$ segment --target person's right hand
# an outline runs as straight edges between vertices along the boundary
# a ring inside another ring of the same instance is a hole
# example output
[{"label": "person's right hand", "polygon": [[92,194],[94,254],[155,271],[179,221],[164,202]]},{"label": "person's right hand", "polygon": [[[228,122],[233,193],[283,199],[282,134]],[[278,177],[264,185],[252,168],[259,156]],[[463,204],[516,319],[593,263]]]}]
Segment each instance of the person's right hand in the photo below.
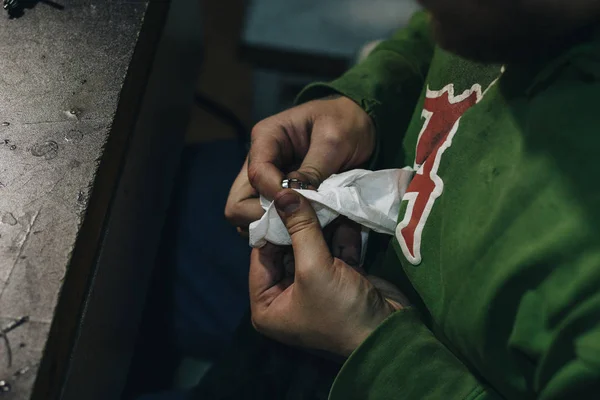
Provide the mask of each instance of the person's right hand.
[{"label": "person's right hand", "polygon": [[271,199],[281,190],[281,183],[284,177],[295,178],[309,182],[314,189],[318,188],[322,181],[333,174],[354,168],[367,161],[375,150],[375,126],[369,115],[352,100],[341,96],[332,96],[323,99],[311,101],[288,110],[259,122],[252,131],[252,142],[247,161],[233,184],[226,204],[225,215],[230,222],[243,229],[262,216],[263,212],[258,199],[259,194]]}]

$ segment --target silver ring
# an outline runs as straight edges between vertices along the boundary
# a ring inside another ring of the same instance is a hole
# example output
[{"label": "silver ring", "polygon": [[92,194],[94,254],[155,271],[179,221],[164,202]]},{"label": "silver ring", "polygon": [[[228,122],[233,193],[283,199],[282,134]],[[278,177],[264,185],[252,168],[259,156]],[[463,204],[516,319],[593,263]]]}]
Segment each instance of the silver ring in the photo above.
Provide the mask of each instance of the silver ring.
[{"label": "silver ring", "polygon": [[[291,179],[284,179],[282,182],[282,188],[287,189],[298,189],[305,190],[309,189],[310,183],[305,182],[298,179],[293,178]],[[292,185],[297,185],[297,187],[292,187]]]}]

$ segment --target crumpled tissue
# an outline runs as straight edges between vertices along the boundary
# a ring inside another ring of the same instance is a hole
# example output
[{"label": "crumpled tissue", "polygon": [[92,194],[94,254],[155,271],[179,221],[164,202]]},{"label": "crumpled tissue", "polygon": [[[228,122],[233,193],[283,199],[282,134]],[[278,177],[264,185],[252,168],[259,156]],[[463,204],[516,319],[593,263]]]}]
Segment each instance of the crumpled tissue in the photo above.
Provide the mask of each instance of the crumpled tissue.
[{"label": "crumpled tissue", "polygon": [[[300,194],[309,199],[318,217],[321,227],[324,227],[341,215],[363,226],[363,255],[369,230],[393,236],[396,226],[401,200],[412,177],[412,170],[407,168],[373,171],[358,169],[331,176],[322,183],[317,191],[296,189]],[[291,239],[272,202],[261,197],[260,201],[265,213],[260,220],[253,222],[249,228],[249,240],[252,247],[259,248],[264,246],[267,242],[277,245],[291,245]]]}]

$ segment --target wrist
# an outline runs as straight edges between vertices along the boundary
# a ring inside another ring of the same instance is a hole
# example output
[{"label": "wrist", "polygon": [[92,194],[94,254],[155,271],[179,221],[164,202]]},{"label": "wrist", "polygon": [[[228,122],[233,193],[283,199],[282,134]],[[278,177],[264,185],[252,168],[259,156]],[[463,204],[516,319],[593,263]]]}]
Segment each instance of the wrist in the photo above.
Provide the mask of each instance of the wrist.
[{"label": "wrist", "polygon": [[344,357],[347,358],[367,339],[374,330],[374,329],[370,328],[366,328],[368,329],[363,329],[359,332],[355,332],[352,337],[345,341],[335,353]]},{"label": "wrist", "polygon": [[363,324],[359,327],[356,327],[351,333],[347,339],[339,344],[341,345],[336,353],[345,357],[349,357],[355,350],[359,348],[362,344],[379,326],[386,319],[392,314],[391,310],[380,316],[380,318],[373,319],[367,323]]}]

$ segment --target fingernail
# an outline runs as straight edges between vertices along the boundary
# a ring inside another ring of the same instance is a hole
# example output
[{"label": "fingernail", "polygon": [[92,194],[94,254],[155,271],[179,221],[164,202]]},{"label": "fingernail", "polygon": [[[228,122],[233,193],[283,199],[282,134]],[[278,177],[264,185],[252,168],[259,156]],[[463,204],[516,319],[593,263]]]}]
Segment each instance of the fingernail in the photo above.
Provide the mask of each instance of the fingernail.
[{"label": "fingernail", "polygon": [[300,205],[300,198],[298,194],[294,192],[288,192],[275,200],[275,205],[278,210],[286,214],[292,213],[298,209]]}]

